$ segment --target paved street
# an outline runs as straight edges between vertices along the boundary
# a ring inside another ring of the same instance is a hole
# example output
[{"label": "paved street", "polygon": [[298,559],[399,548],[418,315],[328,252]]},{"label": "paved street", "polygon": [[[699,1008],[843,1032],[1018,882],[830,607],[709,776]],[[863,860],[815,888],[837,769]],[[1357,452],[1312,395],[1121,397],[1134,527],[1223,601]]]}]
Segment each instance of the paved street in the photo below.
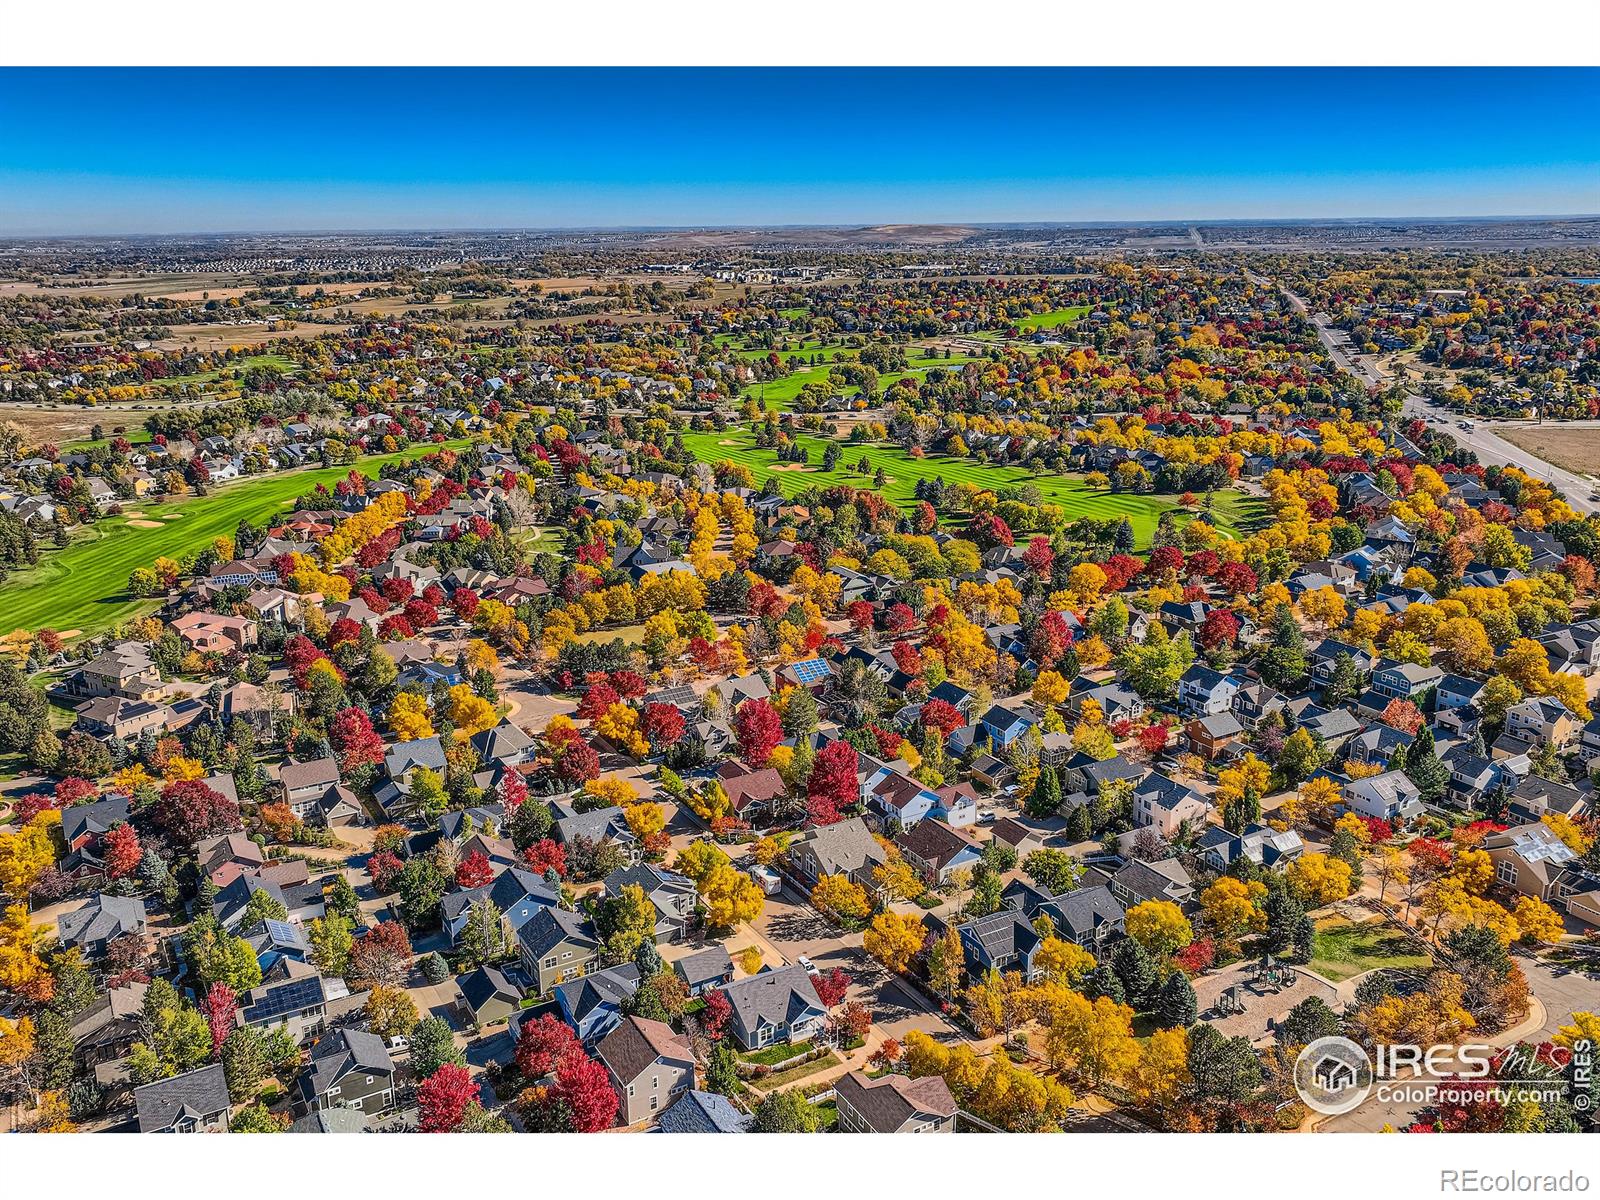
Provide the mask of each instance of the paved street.
[{"label": "paved street", "polygon": [[[1600,511],[1600,503],[1589,498],[1597,480],[1559,468],[1497,435],[1491,425],[1475,420],[1471,430],[1461,429],[1459,415],[1416,394],[1408,393],[1404,406],[1405,416],[1422,419],[1453,437],[1462,447],[1472,450],[1485,465],[1513,465],[1549,483],[1563,494],[1573,509],[1584,516]],[[1309,312],[1303,298],[1280,287],[1280,291],[1292,307],[1311,321],[1329,355],[1337,365],[1371,387],[1385,387],[1390,381],[1373,359],[1351,350],[1347,337],[1322,314]],[[1249,272],[1252,282],[1269,287],[1273,281]]]}]

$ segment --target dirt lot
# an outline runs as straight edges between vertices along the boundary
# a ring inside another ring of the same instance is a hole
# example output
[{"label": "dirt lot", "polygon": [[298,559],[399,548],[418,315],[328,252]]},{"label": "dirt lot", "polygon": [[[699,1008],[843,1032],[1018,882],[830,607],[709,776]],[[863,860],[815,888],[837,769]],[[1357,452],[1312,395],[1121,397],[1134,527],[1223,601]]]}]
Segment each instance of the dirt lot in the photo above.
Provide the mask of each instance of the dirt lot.
[{"label": "dirt lot", "polygon": [[1492,427],[1494,433],[1560,468],[1582,475],[1600,474],[1600,427],[1571,425],[1555,422],[1543,424],[1497,424]]},{"label": "dirt lot", "polygon": [[0,421],[13,422],[21,427],[29,439],[62,443],[89,437],[93,425],[100,424],[109,433],[119,428],[132,431],[141,429],[146,416],[161,409],[153,407],[93,407],[67,406],[52,408],[28,405],[0,404]]}]

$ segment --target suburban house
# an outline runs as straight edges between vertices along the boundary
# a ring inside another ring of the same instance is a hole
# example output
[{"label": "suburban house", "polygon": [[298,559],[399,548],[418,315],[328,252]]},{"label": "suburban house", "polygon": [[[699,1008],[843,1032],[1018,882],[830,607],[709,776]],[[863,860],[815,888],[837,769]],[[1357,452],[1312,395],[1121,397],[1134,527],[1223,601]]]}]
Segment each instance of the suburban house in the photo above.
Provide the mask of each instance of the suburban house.
[{"label": "suburban house", "polygon": [[540,906],[517,933],[518,953],[523,969],[534,982],[537,994],[543,995],[559,984],[586,974],[599,956],[600,942],[592,924],[581,915],[552,906]]},{"label": "suburban house", "polygon": [[977,723],[980,739],[986,737],[996,751],[1008,747],[1034,725],[1033,719],[996,704],[985,712]]},{"label": "suburban house", "polygon": [[364,1030],[349,1028],[338,1030],[322,1039],[312,1048],[308,1065],[298,1078],[295,1106],[299,1113],[337,1108],[355,1109],[371,1115],[383,1112],[394,1106],[395,1094],[395,1065],[381,1037]]},{"label": "suburban house", "polygon": [[139,1133],[202,1133],[227,1131],[231,1105],[222,1064],[215,1063],[186,1073],[157,1081],[133,1089],[137,1125]]},{"label": "suburban house", "polygon": [[654,936],[657,942],[676,942],[686,938],[698,899],[695,883],[686,877],[659,866],[640,864],[613,872],[604,881],[605,896],[617,896],[625,886],[639,886],[655,908],[657,916]]},{"label": "suburban house", "polygon": [[555,1000],[562,1017],[584,1045],[590,1046],[615,1028],[621,1018],[621,1007],[638,989],[641,976],[639,967],[632,963],[625,963],[557,985],[554,991]]},{"label": "suburban house", "polygon": [[869,891],[876,886],[871,873],[887,861],[887,856],[860,817],[853,817],[834,824],[811,829],[789,846],[789,859],[808,884],[813,884],[824,875],[843,874]]},{"label": "suburban house", "polygon": [[1506,710],[1504,728],[1507,735],[1530,746],[1552,745],[1559,751],[1565,749],[1581,731],[1579,720],[1559,701],[1550,696],[1529,696]]},{"label": "suburban house", "polygon": [[850,1071],[835,1083],[835,1093],[840,1131],[859,1133],[954,1133],[957,1104],[942,1076],[932,1075],[913,1080],[904,1075],[892,1074],[873,1080],[859,1071]]},{"label": "suburban house", "polygon": [[496,966],[483,964],[459,980],[458,985],[462,998],[460,1007],[463,1014],[475,1029],[481,1030],[486,1027],[508,1021],[511,1015],[520,1009],[523,993]]},{"label": "suburban house", "polygon": [[1238,680],[1203,664],[1197,663],[1190,667],[1178,681],[1177,703],[1180,713],[1190,716],[1210,716],[1228,712],[1240,687]]},{"label": "suburban house", "polygon": [[733,965],[730,954],[724,945],[716,944],[677,960],[671,965],[674,971],[687,987],[690,996],[696,997],[732,981]]},{"label": "suburban house", "polygon": [[937,820],[930,819],[900,833],[895,840],[907,863],[917,870],[930,887],[946,883],[955,872],[974,869],[982,858],[982,847],[969,836]]},{"label": "suburban house", "polygon": [[677,1033],[668,1024],[629,1015],[598,1044],[597,1055],[606,1068],[619,1098],[618,1122],[623,1125],[632,1126],[648,1122],[669,1106],[677,1097],[695,1086],[695,1058],[687,1037]]},{"label": "suburban house", "polygon": [[690,1089],[665,1110],[658,1119],[654,1132],[667,1133],[746,1133],[752,1118],[734,1107],[724,1096],[714,1093]]},{"label": "suburban house", "polygon": [[803,1041],[815,1036],[826,1023],[827,1013],[813,985],[811,975],[801,966],[786,966],[725,984],[721,990],[730,1003],[732,1011],[729,1026],[737,1041],[748,1051],[775,1043]]},{"label": "suburban house", "polygon": [[1183,907],[1190,904],[1196,896],[1191,875],[1175,857],[1148,863],[1137,859],[1130,861],[1112,876],[1109,885],[1115,897],[1126,908],[1151,900],[1167,901]]},{"label": "suburban house", "polygon": [[88,959],[99,959],[110,943],[123,936],[145,937],[146,925],[146,907],[143,897],[123,897],[100,893],[91,898],[86,904],[61,916],[57,922],[58,938],[64,948],[79,948]]},{"label": "suburban house", "polygon": [[1365,818],[1374,818],[1386,821],[1397,828],[1408,824],[1423,813],[1423,805],[1416,785],[1402,771],[1394,770],[1366,778],[1347,781],[1343,789],[1343,805],[1345,809]]},{"label": "suburban house", "polygon": [[1135,785],[1133,795],[1135,828],[1153,828],[1161,837],[1169,839],[1176,835],[1185,822],[1198,826],[1203,826],[1211,809],[1210,803],[1194,790],[1158,772],[1151,772]]},{"label": "suburban house", "polygon": [[1229,755],[1244,733],[1244,727],[1230,710],[1191,719],[1185,728],[1186,739],[1193,752],[1208,761],[1215,761]]},{"label": "suburban house", "polygon": [[1547,825],[1541,822],[1533,822],[1490,834],[1482,843],[1482,849],[1488,853],[1494,865],[1496,882],[1518,893],[1544,900],[1559,908],[1568,895],[1594,887],[1594,880],[1586,877],[1573,850]]}]

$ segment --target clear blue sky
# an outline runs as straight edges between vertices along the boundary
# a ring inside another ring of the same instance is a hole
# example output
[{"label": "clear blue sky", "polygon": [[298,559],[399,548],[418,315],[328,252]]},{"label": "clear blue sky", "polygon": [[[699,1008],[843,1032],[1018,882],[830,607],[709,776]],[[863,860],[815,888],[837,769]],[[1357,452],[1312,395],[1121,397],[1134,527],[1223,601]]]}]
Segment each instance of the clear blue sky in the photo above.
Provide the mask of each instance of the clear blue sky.
[{"label": "clear blue sky", "polygon": [[1600,70],[1095,69],[483,70],[3,69],[0,77],[0,232],[14,234],[405,228],[553,227],[1505,215],[1600,213]]}]

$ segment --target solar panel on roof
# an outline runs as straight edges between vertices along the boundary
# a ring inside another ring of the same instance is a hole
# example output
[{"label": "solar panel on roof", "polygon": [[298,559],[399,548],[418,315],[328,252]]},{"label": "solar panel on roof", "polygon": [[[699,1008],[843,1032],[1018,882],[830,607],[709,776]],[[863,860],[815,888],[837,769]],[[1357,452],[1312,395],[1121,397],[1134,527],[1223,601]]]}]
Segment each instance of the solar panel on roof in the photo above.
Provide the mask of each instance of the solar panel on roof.
[{"label": "solar panel on roof", "polygon": [[300,933],[297,927],[288,922],[269,919],[264,922],[269,935],[275,942],[300,944],[301,938]]},{"label": "solar panel on roof", "polygon": [[829,671],[826,663],[819,659],[814,659],[794,663],[791,668],[797,680],[804,684],[808,684],[818,682],[828,677]]},{"label": "solar panel on roof", "polygon": [[323,1001],[321,979],[308,979],[293,982],[273,989],[263,999],[246,1010],[246,1021],[266,1020],[294,1012]]}]

